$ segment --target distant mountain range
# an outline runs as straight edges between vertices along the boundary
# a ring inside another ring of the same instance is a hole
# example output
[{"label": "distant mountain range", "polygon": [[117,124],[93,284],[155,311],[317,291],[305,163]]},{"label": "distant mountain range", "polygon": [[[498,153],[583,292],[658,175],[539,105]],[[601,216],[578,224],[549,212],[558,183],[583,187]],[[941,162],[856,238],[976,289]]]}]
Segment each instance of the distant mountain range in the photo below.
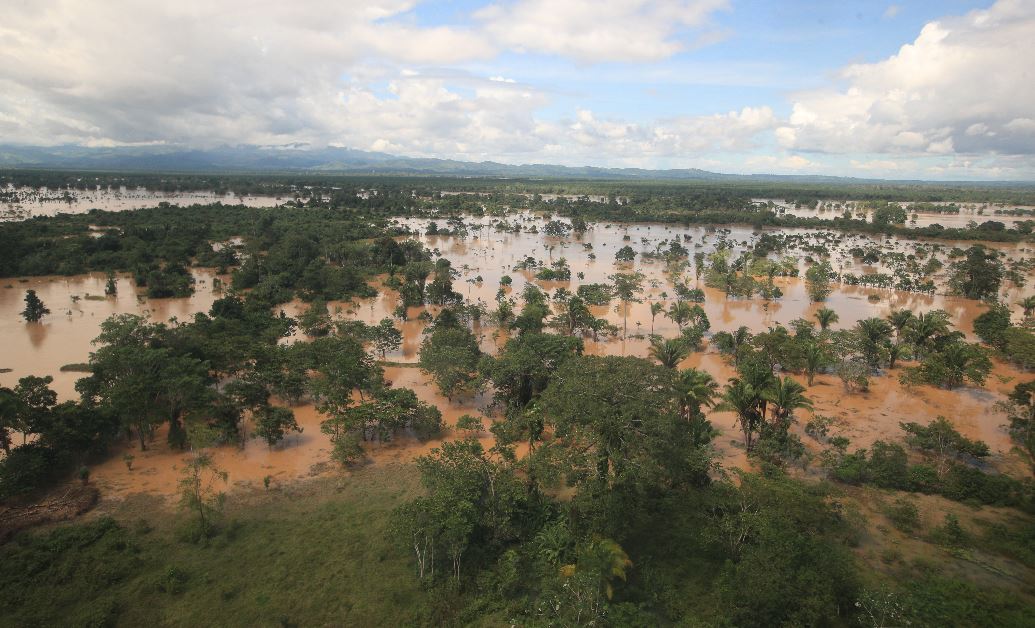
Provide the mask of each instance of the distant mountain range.
[{"label": "distant mountain range", "polygon": [[[546,164],[512,165],[489,161],[473,162],[432,158],[413,158],[339,147],[315,148],[294,145],[269,147],[251,145],[225,146],[209,149],[194,149],[167,145],[109,147],[0,145],[0,168],[92,170],[156,172],[307,172],[333,174],[424,175],[470,177],[601,179],[710,181],[738,181],[859,184],[878,183],[883,180],[833,176],[756,174],[746,175],[723,174],[697,169],[678,169],[656,170],[633,168],[574,167]],[[1000,182],[973,182],[982,185],[1028,186],[1035,183]],[[897,183],[924,184],[936,183],[929,181],[896,181]],[[962,182],[948,182],[958,186]]]}]

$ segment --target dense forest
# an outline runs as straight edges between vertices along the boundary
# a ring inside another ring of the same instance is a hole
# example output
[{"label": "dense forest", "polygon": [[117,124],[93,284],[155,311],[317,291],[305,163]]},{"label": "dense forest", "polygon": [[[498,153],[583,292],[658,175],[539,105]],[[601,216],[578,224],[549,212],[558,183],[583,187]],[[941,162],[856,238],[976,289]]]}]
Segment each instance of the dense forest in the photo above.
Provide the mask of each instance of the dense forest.
[{"label": "dense forest", "polygon": [[[44,217],[0,224],[0,277],[129,272],[142,293],[156,299],[191,294],[194,267],[214,268],[232,277],[208,311],[174,322],[121,313],[104,321],[76,389],[79,399],[60,402],[44,373],[0,389],[0,502],[18,507],[90,479],[90,466],[131,440],[143,452],[160,437],[182,454],[176,515],[140,497],[68,526],[17,532],[0,547],[0,623],[7,625],[360,625],[399,623],[407,625],[1028,626],[1035,624],[1035,491],[1030,474],[992,468],[988,444],[962,435],[948,419],[919,422],[902,416],[897,430],[863,448],[833,430],[829,418],[811,414],[814,376],[831,375],[849,396],[894,376],[905,385],[949,390],[986,383],[996,361],[1035,366],[1034,300],[1024,305],[1024,323],[1011,320],[1011,304],[997,303],[1000,283],[1021,273],[978,244],[952,253],[945,290],[988,304],[969,330],[956,330],[947,311],[896,311],[835,330],[838,312],[823,306],[812,318],[756,329],[716,329],[703,311],[704,291],[678,282],[670,304],[652,304],[651,315],[671,319],[680,333],[667,339],[651,333],[649,356],[590,355],[589,340],[630,335],[628,320],[598,318],[590,308],[642,301],[645,276],[623,265],[644,254],[627,245],[613,253],[616,270],[606,281],[550,292],[531,283],[511,298],[502,279],[492,310],[463,297],[452,262],[391,221],[396,215],[427,218],[426,232],[467,236],[466,217],[528,209],[549,215],[543,237],[576,239],[589,223],[629,222],[810,227],[883,235],[905,235],[897,221],[780,217],[751,203],[758,196],[906,201],[1035,200],[1023,188],[854,187],[362,178],[95,174],[91,185],[143,185],[155,189],[213,189],[291,195],[292,204],[270,210],[218,204]],[[270,489],[270,483],[229,501],[210,450],[238,446],[248,429],[272,449],[300,429],[292,408],[302,400],[316,405],[339,475]],[[732,299],[780,300],[776,277],[797,278],[793,237],[766,232],[739,256],[720,242],[710,254],[694,253],[674,239],[650,256]],[[492,391],[492,421],[465,415],[450,427],[439,408],[385,378],[385,353],[399,347],[408,307],[422,307],[418,370],[450,401]],[[1017,381],[1002,404],[1019,457],[1035,467],[1035,381]],[[326,302],[370,297],[374,281],[401,297],[395,316],[371,325],[334,313]],[[1027,242],[1030,223],[1015,228],[909,229],[910,236]],[[816,242],[803,278],[810,301],[823,304],[839,278]],[[730,434],[749,461],[749,471],[722,465],[712,412],[733,412],[741,433]],[[413,462],[367,465],[371,452],[398,438],[437,443]],[[681,362],[708,347],[733,371],[726,383]],[[515,267],[543,281],[574,280],[562,257],[546,265],[532,258]],[[73,186],[68,172],[14,172],[1,179],[19,185]],[[922,267],[914,253],[905,290],[923,291],[942,263]],[[486,352],[473,331],[484,320],[507,333],[497,353]],[[26,325],[46,315],[44,303],[26,293]],[[894,543],[877,546],[869,517]],[[282,307],[297,298],[305,308],[293,318]],[[540,193],[602,195],[544,200]]]}]

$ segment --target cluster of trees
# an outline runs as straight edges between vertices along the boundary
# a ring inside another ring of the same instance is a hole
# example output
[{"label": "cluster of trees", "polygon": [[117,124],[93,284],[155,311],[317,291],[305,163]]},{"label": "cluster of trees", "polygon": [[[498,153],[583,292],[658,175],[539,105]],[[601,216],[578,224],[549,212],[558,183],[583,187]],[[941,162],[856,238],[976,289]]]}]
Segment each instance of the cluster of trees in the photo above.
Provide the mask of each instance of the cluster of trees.
[{"label": "cluster of trees", "polygon": [[[957,501],[974,501],[984,504],[1030,509],[1035,506],[1035,494],[1030,486],[1007,475],[983,471],[980,462],[990,455],[989,447],[983,442],[969,439],[960,434],[946,418],[940,417],[926,425],[910,422],[899,423],[906,436],[903,444],[884,440],[875,441],[870,448],[848,452],[849,440],[843,437],[829,437],[823,418],[817,418],[807,426],[807,433],[831,446],[823,452],[821,463],[828,469],[833,480],[850,484],[870,484],[882,488],[941,495]],[[919,458],[918,462],[910,462],[910,453]]]},{"label": "cluster of trees", "polygon": [[[402,336],[389,318],[370,326],[354,321],[327,321],[328,331],[308,342],[280,343],[280,339],[292,334],[297,322],[281,314],[273,314],[263,299],[231,293],[215,301],[209,313],[198,313],[192,320],[171,325],[156,323],[135,315],[116,315],[104,321],[88,364],[89,374],[75,384],[81,399],[58,404],[46,378],[24,378],[15,389],[1,391],[0,440],[7,454],[0,463],[0,496],[32,491],[103,451],[118,437],[134,437],[142,449],[149,446],[159,429],[165,429],[170,446],[181,449],[241,443],[251,425],[251,434],[273,448],[291,432],[301,431],[289,406],[311,398],[329,417],[322,429],[333,434],[336,458],[348,464],[362,456],[362,440],[386,441],[399,431],[411,431],[424,440],[440,433],[441,417],[437,409],[418,401],[411,390],[390,388],[371,354],[397,349]],[[17,432],[29,440],[13,448],[11,434]],[[361,403],[354,402],[354,391],[359,391]]]},{"label": "cluster of trees", "polygon": [[[710,442],[716,433],[704,413],[744,386],[732,382],[724,394],[706,372],[662,367],[641,358],[584,356],[578,337],[526,331],[510,339],[497,356],[484,356],[478,370],[493,388],[502,418],[490,426],[496,444],[487,449],[472,437],[446,443],[418,461],[426,492],[397,510],[392,531],[412,557],[415,576],[433,585],[477,593],[480,612],[501,612],[524,621],[569,624],[649,624],[694,615],[725,614],[747,624],[776,621],[814,623],[851,614],[858,584],[847,548],[839,537],[845,531],[820,494],[786,479],[744,475],[737,483],[718,479]],[[718,575],[712,584],[716,606],[708,611],[680,607],[680,583],[663,584],[664,595],[636,569],[649,561],[670,562],[672,547],[699,548],[692,555],[679,554],[680,571],[702,559]],[[765,423],[778,431],[804,403],[789,379],[765,388]],[[821,567],[805,582],[796,574],[822,554]],[[769,543],[779,535],[785,550],[776,561]],[[753,581],[769,584],[745,589],[740,583]],[[800,516],[814,523],[804,535]],[[570,498],[556,497],[564,489]]]},{"label": "cluster of trees", "polygon": [[[0,277],[79,273],[90,271],[129,272],[150,297],[188,296],[194,289],[189,267],[197,265],[224,271],[239,266],[234,272],[234,287],[259,292],[271,305],[286,301],[296,294],[305,299],[339,299],[370,293],[366,280],[376,273],[396,273],[409,264],[430,259],[419,243],[396,243],[382,213],[362,214],[326,209],[263,209],[216,205],[181,207],[168,206],[131,212],[92,211],[84,215],[61,215],[0,224]],[[242,237],[244,245],[212,246],[234,237]]]},{"label": "cluster of trees", "polygon": [[846,390],[867,390],[871,377],[885,369],[895,369],[902,359],[914,359],[917,365],[904,367],[901,377],[904,383],[956,388],[968,382],[978,385],[983,384],[992,366],[986,350],[978,345],[966,342],[963,333],[953,329],[948,313],[940,310],[917,314],[904,310],[893,312],[885,318],[861,319],[853,328],[836,330],[830,327],[839,320],[837,313],[827,308],[820,308],[815,314],[815,322],[804,319],[792,320],[790,329],[778,324],[765,332],[753,334],[744,326],[733,332],[717,332],[712,339],[712,344],[738,364],[746,358],[762,359],[770,367],[803,374],[811,387],[816,373],[833,372],[842,380]]}]

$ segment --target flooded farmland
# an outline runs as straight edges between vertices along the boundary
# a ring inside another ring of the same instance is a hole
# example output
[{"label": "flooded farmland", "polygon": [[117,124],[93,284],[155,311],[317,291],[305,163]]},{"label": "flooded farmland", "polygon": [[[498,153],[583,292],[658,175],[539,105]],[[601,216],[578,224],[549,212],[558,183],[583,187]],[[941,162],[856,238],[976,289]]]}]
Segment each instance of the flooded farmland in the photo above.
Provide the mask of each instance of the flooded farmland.
[{"label": "flooded farmland", "polygon": [[53,216],[59,214],[82,214],[94,209],[109,211],[128,211],[155,206],[164,203],[174,206],[187,206],[197,204],[209,204],[219,202],[230,205],[244,205],[250,207],[274,207],[293,199],[256,195],[239,195],[232,192],[220,193],[202,190],[183,192],[164,192],[138,188],[99,188],[86,190],[34,188],[9,186],[0,190],[0,220],[21,220],[38,216]]},{"label": "flooded farmland", "polygon": [[[551,293],[589,283],[606,283],[616,271],[636,270],[645,274],[644,294],[625,311],[617,301],[590,309],[620,328],[628,322],[628,336],[585,338],[587,354],[648,356],[649,334],[676,337],[680,329],[664,315],[652,316],[650,303],[671,303],[677,279],[705,291],[703,306],[713,333],[745,326],[756,332],[813,315],[821,306],[835,310],[841,318],[834,328],[849,328],[860,320],[904,309],[919,313],[943,308],[957,328],[972,337],[973,319],[986,309],[978,301],[944,295],[943,276],[934,294],[838,284],[824,304],[810,302],[803,279],[796,277],[776,277],[784,296],[773,300],[733,298],[703,284],[691,264],[673,268],[663,260],[642,256],[665,242],[680,241],[693,253],[714,251],[719,242],[737,252],[753,246],[762,234],[747,227],[711,228],[648,224],[613,225],[595,222],[581,238],[543,236],[544,218],[526,213],[506,216],[506,228],[494,217],[468,217],[466,236],[426,235],[430,218],[399,219],[398,224],[412,231],[428,249],[449,260],[459,275],[453,286],[468,302],[494,305],[498,291],[516,299],[529,281]],[[129,277],[119,277],[117,296],[104,297],[104,274],[7,280],[0,294],[0,335],[5,339],[0,384],[12,387],[24,375],[53,375],[55,389],[63,400],[75,398],[74,383],[83,374],[60,367],[87,361],[102,320],[115,313],[137,313],[157,321],[184,320],[209,309],[218,294],[211,270],[194,269],[195,293],[189,298],[150,299],[138,295]],[[999,363],[983,389],[965,387],[950,391],[925,386],[905,388],[894,371],[875,378],[869,392],[847,394],[836,375],[822,373],[808,390],[817,414],[834,418],[835,431],[866,447],[876,439],[900,436],[899,421],[928,421],[944,414],[966,435],[989,443],[995,464],[1013,469],[1024,468],[1013,457],[1004,417],[992,407],[1023,373]],[[311,404],[293,407],[301,431],[271,448],[257,439],[245,438],[241,447],[226,446],[214,449],[215,464],[228,471],[232,486],[256,486],[266,479],[282,483],[332,471],[329,437],[320,431],[321,416]],[[111,496],[144,491],[173,495],[185,454],[169,449],[161,432],[146,452],[131,443],[91,471],[98,485]],[[472,399],[449,400],[439,394],[428,377],[415,364],[426,323],[418,315],[430,307],[409,309],[407,322],[397,323],[403,334],[400,349],[387,353],[386,380],[417,392],[419,398],[439,408],[448,427],[464,414],[492,417],[491,390]],[[841,271],[874,272],[891,270],[880,263],[862,264],[849,254],[852,247],[871,247],[886,252],[913,254],[919,245],[943,259],[954,243],[937,243],[808,230],[766,232],[827,247],[832,265]],[[327,304],[333,317],[374,323],[392,316],[400,302],[398,293],[376,282],[377,297]],[[733,413],[714,411],[709,417],[722,434],[714,441],[726,468],[749,466]],[[374,464],[413,458],[437,445],[403,437],[369,449]],[[690,354],[680,366],[705,369],[722,385],[735,371],[706,340],[703,351]],[[515,269],[530,257],[548,265],[563,258],[571,269],[570,281],[540,281],[531,269]],[[34,289],[52,311],[41,323],[24,323],[19,316],[27,289]],[[472,324],[483,351],[494,353],[507,341],[507,333],[483,320]],[[1031,252],[1029,244],[997,246],[1006,260],[1024,260]],[[1031,286],[1006,283],[1002,295],[1009,304],[1033,293]],[[627,244],[639,253],[632,263],[616,263],[614,253]],[[283,306],[288,315],[297,316],[307,305],[296,301]],[[806,252],[787,250],[804,272]],[[510,286],[500,287],[505,275],[511,278]],[[805,415],[794,429],[800,434]]]}]

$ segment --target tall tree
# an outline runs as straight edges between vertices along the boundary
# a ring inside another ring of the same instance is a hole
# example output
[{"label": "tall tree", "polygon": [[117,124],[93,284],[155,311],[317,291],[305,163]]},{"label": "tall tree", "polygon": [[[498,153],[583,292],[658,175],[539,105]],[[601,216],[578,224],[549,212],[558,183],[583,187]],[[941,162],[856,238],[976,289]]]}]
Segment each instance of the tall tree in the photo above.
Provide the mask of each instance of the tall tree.
[{"label": "tall tree", "polygon": [[25,306],[21,314],[27,322],[37,322],[41,320],[43,316],[50,313],[50,311],[38,296],[35,290],[31,289],[26,292],[24,300]]},{"label": "tall tree", "polygon": [[838,314],[834,310],[824,307],[816,311],[815,316],[820,326],[821,330],[826,330],[834,323],[838,322],[839,318]]},{"label": "tall tree", "polygon": [[997,297],[1004,272],[1004,268],[997,251],[980,245],[974,245],[967,249],[963,259],[953,263],[950,267],[949,287],[953,292],[972,299],[986,299],[993,300]]},{"label": "tall tree", "polygon": [[639,302],[638,296],[643,290],[642,286],[645,276],[639,272],[633,272],[631,273],[618,273],[610,275],[609,280],[613,283],[615,295],[621,300],[623,306],[622,310],[623,314],[623,336],[627,337],[627,323],[629,304],[633,302]]}]

